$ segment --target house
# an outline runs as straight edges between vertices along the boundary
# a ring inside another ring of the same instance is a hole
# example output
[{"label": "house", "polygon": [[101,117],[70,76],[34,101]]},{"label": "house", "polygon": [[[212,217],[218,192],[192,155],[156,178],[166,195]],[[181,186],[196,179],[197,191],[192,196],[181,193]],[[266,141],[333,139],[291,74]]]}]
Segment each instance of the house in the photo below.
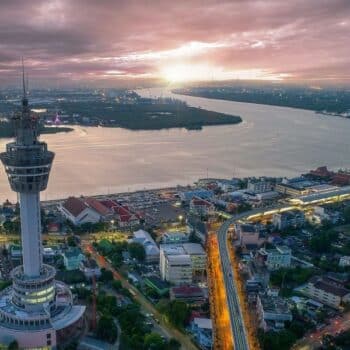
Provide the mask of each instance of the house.
[{"label": "house", "polygon": [[90,197],[85,197],[84,200],[85,204],[89,206],[90,208],[94,210],[100,215],[101,219],[101,220],[105,220],[111,217],[112,217],[113,211],[111,210],[107,207],[100,201],[94,198]]},{"label": "house", "polygon": [[250,247],[256,248],[262,246],[262,245],[265,241],[265,239],[262,233],[261,227],[259,225],[249,224],[245,224],[237,223],[239,224],[235,224],[235,230],[237,238],[238,244],[242,247],[246,247],[247,249]]},{"label": "house", "polygon": [[215,206],[210,202],[209,201],[196,196],[195,196],[191,199],[190,204],[190,211],[195,214],[201,216],[205,216],[214,214],[215,210]]},{"label": "house", "polygon": [[101,276],[101,271],[95,260],[90,258],[91,259],[85,259],[80,262],[80,266],[79,267],[80,269],[84,274],[87,279],[92,279],[90,278],[96,277],[97,278]]},{"label": "house", "polygon": [[191,323],[190,327],[190,331],[194,336],[195,340],[198,344],[201,349],[212,349],[213,345],[213,328],[211,319],[205,318],[199,318],[195,317]]},{"label": "house", "polygon": [[108,199],[100,202],[106,207],[113,211],[113,214],[115,219],[118,226],[124,228],[129,227],[133,227],[139,225],[140,221],[138,215],[134,213],[130,210],[128,206],[119,204],[115,201],[111,200]]},{"label": "house", "polygon": [[75,225],[80,225],[86,223],[98,223],[101,219],[101,215],[94,209],[90,207],[86,203],[83,198],[69,197],[66,201],[59,206],[60,212],[64,215],[66,219],[70,221]]},{"label": "house", "polygon": [[62,253],[64,265],[67,271],[68,270],[75,270],[79,269],[81,263],[84,259],[85,257],[79,248],[73,247],[72,247]]},{"label": "house", "polygon": [[264,331],[273,330],[279,330],[284,328],[284,323],[287,321],[292,321],[293,317],[288,305],[285,299],[277,296],[259,294],[257,297],[257,304],[256,308],[260,325],[260,328],[264,329]]},{"label": "house", "polygon": [[144,247],[145,253],[145,262],[148,263],[159,263],[159,256],[160,252],[158,246],[148,232],[145,231],[140,229],[140,230],[133,232],[133,237],[132,241],[140,244]]},{"label": "house", "polygon": [[342,284],[338,282],[334,279],[327,276],[322,277],[318,276],[313,276],[309,281],[305,287],[301,291],[305,294],[311,298],[316,300],[328,306],[335,308],[339,308],[342,303],[346,303],[350,302],[350,290],[346,288]]}]

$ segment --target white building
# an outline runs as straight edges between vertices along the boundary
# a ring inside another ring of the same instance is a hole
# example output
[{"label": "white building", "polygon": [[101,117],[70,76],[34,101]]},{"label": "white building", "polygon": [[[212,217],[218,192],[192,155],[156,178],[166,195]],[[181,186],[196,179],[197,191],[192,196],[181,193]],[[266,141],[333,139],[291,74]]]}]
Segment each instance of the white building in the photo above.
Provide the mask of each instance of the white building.
[{"label": "white building", "polygon": [[350,256],[342,256],[341,258],[340,256],[339,265],[341,267],[343,267],[350,266]]},{"label": "white building", "polygon": [[203,275],[206,269],[207,258],[206,253],[201,245],[197,243],[185,243],[182,245],[186,253],[190,256],[192,263],[192,273],[194,278],[198,277]]},{"label": "white building", "polygon": [[350,290],[346,289],[342,284],[336,282],[332,279],[325,277],[316,276],[311,278],[306,286],[302,291],[305,294],[311,298],[331,307],[339,308],[342,303],[346,303],[350,302]]},{"label": "white building", "polygon": [[145,262],[148,263],[158,263],[159,261],[159,256],[160,252],[158,246],[148,232],[147,232],[143,230],[138,230],[133,233],[133,237],[132,241],[135,242],[142,244],[145,250]]},{"label": "white building", "polygon": [[101,219],[101,215],[96,211],[90,207],[81,199],[74,197],[69,197],[64,203],[59,206],[60,210],[65,217],[75,225],[80,225],[86,223],[98,223]]},{"label": "white building", "polygon": [[263,179],[259,180],[254,180],[252,179],[248,181],[247,188],[248,191],[255,194],[258,194],[271,191],[272,187],[271,183],[270,182]]},{"label": "white building", "polygon": [[212,349],[213,345],[213,331],[212,320],[207,318],[197,318],[197,317],[192,320],[190,327],[190,330],[201,349]]},{"label": "white building", "polygon": [[160,246],[160,266],[161,278],[175,284],[191,284],[195,278],[196,279],[205,273],[206,265],[206,253],[200,244],[192,243],[185,243],[181,245],[171,244],[165,244]]},{"label": "white building", "polygon": [[207,200],[203,199],[199,197],[193,197],[191,201],[190,202],[190,211],[195,214],[198,215],[203,216],[212,215],[215,211],[215,207],[212,203]]}]

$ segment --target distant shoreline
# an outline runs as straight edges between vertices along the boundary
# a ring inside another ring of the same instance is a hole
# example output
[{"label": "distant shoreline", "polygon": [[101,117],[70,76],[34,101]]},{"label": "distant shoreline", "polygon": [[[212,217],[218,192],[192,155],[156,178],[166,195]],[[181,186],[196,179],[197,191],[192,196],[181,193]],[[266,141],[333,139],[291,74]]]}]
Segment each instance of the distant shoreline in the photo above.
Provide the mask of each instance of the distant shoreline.
[{"label": "distant shoreline", "polygon": [[199,92],[187,89],[174,89],[170,91],[176,95],[181,95],[195,97],[217,100],[228,101],[243,103],[272,106],[277,107],[290,108],[311,111],[315,112],[317,114],[323,115],[329,117],[338,117],[346,119],[350,119],[350,110],[346,113],[342,113],[331,111],[325,110],[321,110],[309,107],[306,105],[299,105],[291,103],[274,103],[276,102],[265,100],[263,103],[256,99],[247,97],[248,98],[239,98],[227,96],[222,94],[218,93]]}]

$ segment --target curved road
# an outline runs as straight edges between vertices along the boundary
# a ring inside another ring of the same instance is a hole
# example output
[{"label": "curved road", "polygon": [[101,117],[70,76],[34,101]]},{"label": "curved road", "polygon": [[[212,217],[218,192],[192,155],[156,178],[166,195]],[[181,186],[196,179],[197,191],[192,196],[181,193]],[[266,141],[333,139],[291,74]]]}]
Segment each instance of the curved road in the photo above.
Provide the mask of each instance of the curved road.
[{"label": "curved road", "polygon": [[255,209],[236,215],[224,222],[218,231],[218,239],[221,263],[223,274],[230,317],[231,329],[233,337],[235,350],[249,350],[249,345],[247,333],[243,319],[241,306],[240,305],[239,300],[231,263],[230,258],[228,239],[227,235],[229,227],[238,220],[260,213],[263,214],[272,210],[282,210],[288,206],[282,205],[272,207]]}]

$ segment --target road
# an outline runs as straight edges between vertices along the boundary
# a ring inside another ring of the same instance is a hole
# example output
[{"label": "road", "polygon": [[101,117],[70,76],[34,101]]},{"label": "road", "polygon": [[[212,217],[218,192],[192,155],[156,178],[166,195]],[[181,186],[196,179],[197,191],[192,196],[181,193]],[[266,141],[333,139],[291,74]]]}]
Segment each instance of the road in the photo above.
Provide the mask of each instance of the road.
[{"label": "road", "polygon": [[347,199],[338,197],[335,200],[334,197],[327,197],[309,203],[301,204],[287,204],[287,203],[269,207],[255,209],[239,214],[233,216],[224,222],[218,231],[218,239],[221,263],[222,267],[226,292],[228,306],[230,315],[231,329],[234,340],[234,350],[248,350],[249,348],[248,336],[243,319],[242,309],[239,300],[235,278],[233,278],[233,271],[230,259],[230,247],[228,241],[228,228],[237,221],[243,219],[261,219],[266,216],[270,216],[274,213],[288,211],[292,209],[297,209],[306,210],[312,206],[313,206],[331,201],[338,202]]},{"label": "road", "polygon": [[82,247],[85,251],[89,252],[96,261],[100,267],[103,267],[112,271],[114,278],[121,281],[124,288],[126,288],[132,293],[133,297],[141,306],[143,313],[153,314],[155,318],[159,322],[158,324],[164,334],[165,334],[170,338],[174,338],[180,342],[183,350],[199,350],[191,341],[190,337],[176,329],[167,323],[159,312],[154,306],[154,305],[147,300],[140,291],[127,281],[128,280],[118,273],[104,257],[98,254],[91,244],[86,242],[82,241]]},{"label": "road", "polygon": [[328,334],[335,335],[349,329],[350,327],[350,312],[346,312],[343,316],[334,318],[335,319],[330,320],[330,324],[325,327],[321,330],[316,331],[310,334],[310,333],[300,340],[293,346],[293,350],[309,350],[316,349],[322,345],[322,339],[324,335]]},{"label": "road", "polygon": [[266,215],[270,215],[275,212],[290,210],[291,207],[286,205],[278,205],[278,206],[263,208],[258,208],[233,216],[222,224],[218,231],[218,241],[221,264],[223,272],[225,288],[226,290],[227,302],[229,309],[231,328],[234,341],[234,350],[250,350],[248,334],[244,320],[241,306],[238,294],[238,288],[236,285],[236,281],[233,277],[234,272],[232,268],[230,257],[230,250],[231,248],[228,242],[228,231],[230,226],[239,220],[253,216],[259,215],[263,216]]}]

